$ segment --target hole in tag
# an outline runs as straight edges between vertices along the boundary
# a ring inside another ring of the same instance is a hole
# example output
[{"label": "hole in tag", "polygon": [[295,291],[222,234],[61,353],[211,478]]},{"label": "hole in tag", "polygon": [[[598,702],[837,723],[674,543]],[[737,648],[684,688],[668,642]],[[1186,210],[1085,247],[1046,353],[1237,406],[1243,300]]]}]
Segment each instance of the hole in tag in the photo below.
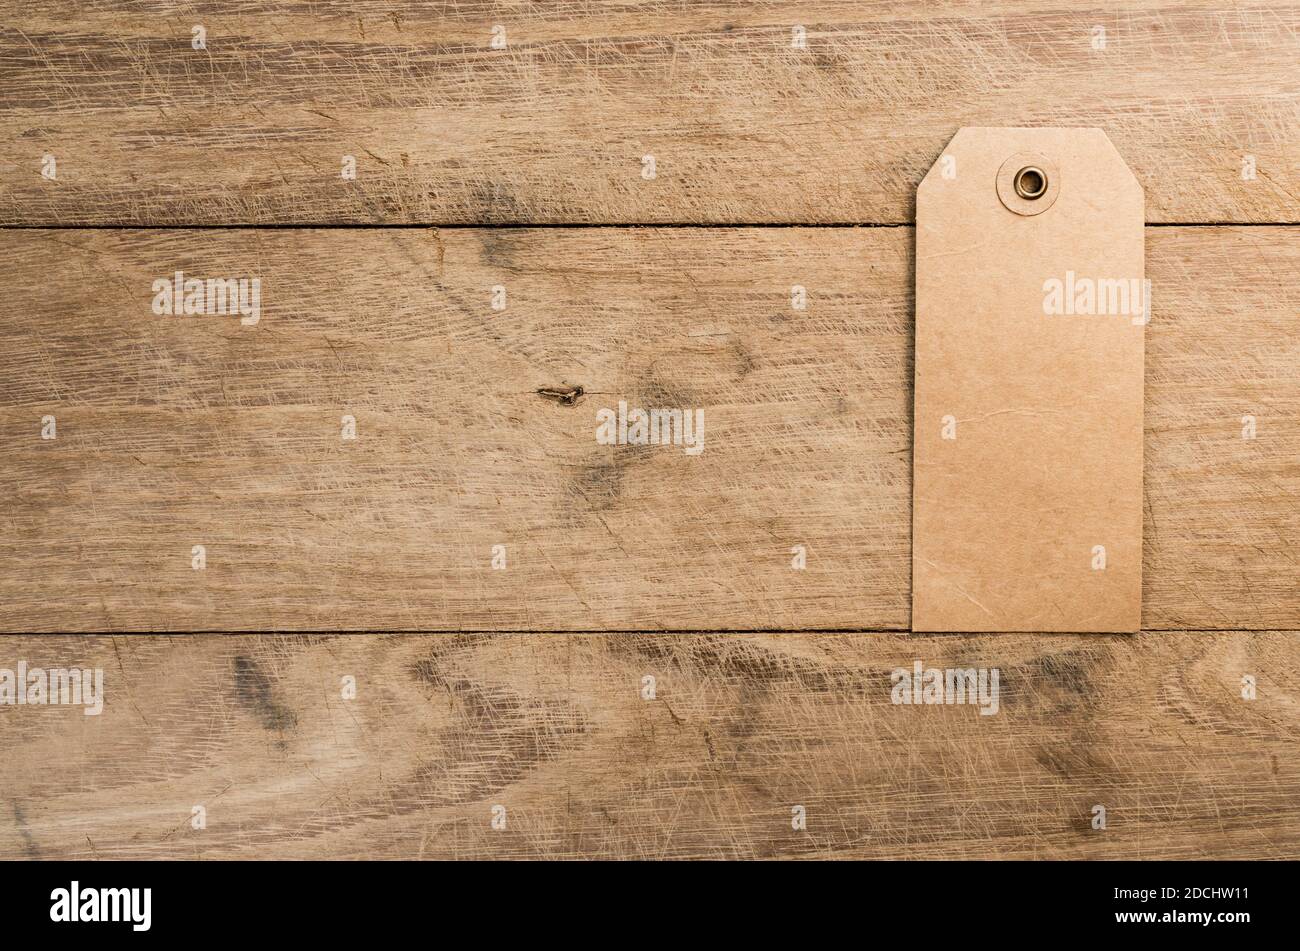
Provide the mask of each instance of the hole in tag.
[{"label": "hole in tag", "polygon": [[1061,194],[1063,177],[1059,163],[1047,155],[1036,152],[1019,152],[1007,157],[999,168],[995,183],[998,198],[1006,209],[1020,216],[1031,217],[1040,215],[1052,208]]},{"label": "hole in tag", "polygon": [[1040,168],[1029,166],[1021,169],[1016,175],[1014,185],[1017,195],[1026,200],[1034,200],[1040,198],[1046,193],[1048,185],[1046,174]]}]

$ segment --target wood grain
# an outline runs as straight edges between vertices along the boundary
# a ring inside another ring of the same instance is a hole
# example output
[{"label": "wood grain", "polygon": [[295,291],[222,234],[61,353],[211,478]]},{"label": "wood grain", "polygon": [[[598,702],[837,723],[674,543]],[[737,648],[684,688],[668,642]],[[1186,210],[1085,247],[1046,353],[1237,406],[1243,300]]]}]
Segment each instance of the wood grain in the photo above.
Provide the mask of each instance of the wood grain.
[{"label": "wood grain", "polygon": [[[1293,858],[1300,845],[1300,760],[1293,756],[1300,709],[1295,632],[1166,632],[1127,637],[1106,635],[924,637],[876,634],[297,636],[17,637],[0,641],[6,661],[104,667],[106,702],[100,717],[69,707],[0,707],[5,780],[0,797],[0,858],[718,858],[821,857],[960,858]],[[917,661],[931,667],[999,667],[1000,712],[982,717],[975,707],[891,705],[891,670]],[[1256,676],[1257,699],[1242,700],[1242,676]],[[790,827],[794,805],[806,807],[807,831]],[[342,677],[356,677],[356,699],[341,700]],[[491,809],[505,806],[507,828],[491,829]],[[1107,809],[1106,830],[1090,827],[1096,804]],[[206,830],[190,827],[195,805],[206,808]],[[655,700],[642,700],[642,678],[655,676]]]},{"label": "wood grain", "polygon": [[[0,470],[0,628],[6,631],[906,629],[909,623],[912,237],[910,228],[834,229],[443,229],[4,232],[0,358],[7,370],[0,408],[5,464]],[[1154,283],[1154,319],[1147,332],[1144,627],[1290,630],[1300,626],[1300,341],[1294,332],[1300,247],[1291,228],[1148,228],[1147,270]],[[151,282],[178,269],[201,277],[261,275],[264,314],[254,327],[225,316],[154,317]],[[631,405],[705,409],[706,450],[597,445],[595,411],[624,399]],[[573,406],[537,392],[567,385],[585,388]],[[340,441],[342,415],[356,415],[358,439]],[[791,309],[791,285],[808,287],[808,310]],[[507,309],[490,309],[493,285],[507,286]],[[40,439],[44,415],[57,416],[58,439]],[[207,546],[207,569],[191,569],[191,547]],[[791,570],[794,545],[807,546],[808,569]],[[1256,416],[1259,438],[1242,440],[1242,416]],[[490,568],[495,544],[507,546],[507,570]]]},{"label": "wood grain", "polygon": [[[921,4],[889,2],[520,3],[364,0],[341,7],[294,1],[128,4],[61,0],[36,5],[6,0],[0,6],[0,222],[36,224],[700,222],[910,222],[916,184],[960,125],[1103,127],[1144,186],[1150,222],[1300,222],[1299,6],[1293,3],[1160,2],[1136,0],[1078,8],[1037,0]],[[344,154],[358,160],[356,181],[340,176]],[[195,24],[207,28],[207,49],[190,47]],[[489,48],[496,24],[506,28],[507,49]],[[1255,156],[1258,178],[1242,181],[1244,156]],[[57,179],[40,176],[46,154],[57,158]],[[806,27],[806,49],[791,48],[795,25]],[[644,155],[656,156],[656,178],[642,178]],[[1092,48],[1097,26],[1106,28],[1106,49]]]}]

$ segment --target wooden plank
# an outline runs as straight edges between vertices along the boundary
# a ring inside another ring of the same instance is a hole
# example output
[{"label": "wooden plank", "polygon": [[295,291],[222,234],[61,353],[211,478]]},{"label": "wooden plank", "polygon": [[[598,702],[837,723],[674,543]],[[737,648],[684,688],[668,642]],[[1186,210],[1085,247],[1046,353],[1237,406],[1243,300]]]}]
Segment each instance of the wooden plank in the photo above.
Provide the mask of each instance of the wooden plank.
[{"label": "wooden plank", "polygon": [[[1300,761],[1295,756],[1298,632],[1169,632],[1140,635],[1001,635],[964,637],[821,634],[767,635],[158,636],[8,638],[3,664],[103,667],[105,701],[99,717],[67,706],[0,707],[0,745],[7,761],[0,805],[0,858],[653,858],[719,857],[1283,859],[1300,849]],[[999,669],[998,713],[982,716],[974,705],[894,705],[891,671],[925,666]],[[807,830],[790,826],[795,805],[806,807]],[[342,700],[342,678],[356,677],[356,699]],[[506,829],[491,829],[493,806],[505,807]],[[1245,675],[1256,677],[1256,700],[1242,699]],[[1096,804],[1106,807],[1106,829],[1091,828]],[[206,809],[206,829],[192,828],[193,807]],[[641,699],[646,676],[655,677],[653,700]]]},{"label": "wooden plank", "polygon": [[[916,5],[890,2],[558,4],[469,2],[359,3],[342,10],[296,0],[205,4],[201,10],[171,0],[128,11],[64,0],[35,5],[5,0],[0,23],[0,222],[46,224],[703,222],[909,222],[915,186],[959,125],[1102,126],[1144,186],[1149,222],[1300,222],[1300,100],[1295,79],[1300,4],[1134,1],[1078,10],[1040,0]],[[344,155],[357,159],[357,179],[342,179]],[[193,26],[206,28],[206,50],[192,49]],[[505,28],[506,49],[491,49],[494,25]],[[45,155],[55,156],[55,180],[41,177]],[[655,179],[642,178],[645,155],[655,156]],[[1257,178],[1242,180],[1247,155],[1255,157]],[[806,28],[806,48],[794,48],[795,25]],[[1097,26],[1105,29],[1105,49],[1093,48]]]},{"label": "wooden plank", "polygon": [[[910,229],[791,229],[29,231],[0,233],[0,296],[10,308],[0,330],[5,385],[0,394],[0,629],[6,631],[907,629],[909,621],[912,244]],[[1300,628],[1300,376],[1297,231],[1284,228],[1148,228],[1148,272],[1154,283],[1154,317],[1147,334],[1145,628]],[[261,276],[262,317],[250,327],[233,316],[154,316],[151,283],[178,270],[199,277]],[[705,410],[705,449],[597,444],[597,411],[618,405]],[[538,391],[583,386],[573,406]],[[357,440],[341,440],[342,416],[356,416]],[[807,288],[807,310],[792,310],[793,284]],[[491,310],[492,287],[506,286],[506,310]],[[807,569],[792,570],[792,547],[806,547]],[[494,545],[506,546],[506,570],[491,568]],[[41,439],[44,416],[56,417],[57,439]],[[1257,439],[1241,438],[1245,415],[1256,417]],[[192,568],[193,545],[206,547],[206,568]]]}]

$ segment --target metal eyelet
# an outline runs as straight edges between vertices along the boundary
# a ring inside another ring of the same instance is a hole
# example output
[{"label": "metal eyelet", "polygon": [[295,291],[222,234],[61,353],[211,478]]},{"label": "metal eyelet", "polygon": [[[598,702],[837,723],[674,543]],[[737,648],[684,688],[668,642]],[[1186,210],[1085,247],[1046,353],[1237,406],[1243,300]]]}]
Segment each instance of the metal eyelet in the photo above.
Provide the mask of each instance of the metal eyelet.
[{"label": "metal eyelet", "polygon": [[1026,166],[1017,172],[1014,179],[1014,186],[1016,194],[1023,199],[1030,200],[1035,200],[1046,194],[1048,187],[1048,179],[1046,173],[1040,168],[1036,166]]}]

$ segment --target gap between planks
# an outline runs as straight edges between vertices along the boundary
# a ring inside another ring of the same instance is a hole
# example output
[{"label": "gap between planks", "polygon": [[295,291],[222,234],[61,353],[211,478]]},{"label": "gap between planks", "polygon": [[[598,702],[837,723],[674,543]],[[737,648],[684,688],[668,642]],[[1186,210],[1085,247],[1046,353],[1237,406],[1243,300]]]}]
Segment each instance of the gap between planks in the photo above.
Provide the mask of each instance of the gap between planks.
[{"label": "gap between planks", "polygon": [[786,628],[749,628],[733,626],[719,629],[690,628],[629,630],[579,629],[471,629],[405,628],[400,630],[348,629],[276,629],[239,631],[224,629],[1,632],[0,639],[7,637],[55,638],[60,637],[202,637],[211,636],[234,637],[250,635],[284,637],[376,636],[383,637],[412,636],[484,636],[495,637],[544,635],[567,636],[674,636],[689,635],[712,636],[752,635],[816,635],[820,636],[859,635],[903,636],[915,638],[1009,636],[1067,638],[1080,636],[1129,637],[1162,633],[1246,634],[1263,633],[1300,634],[1300,632],[1265,628],[1230,627],[1226,628],[1200,627],[1193,630],[1186,628],[1145,628],[1132,633],[1072,632],[935,632],[882,628],[836,628],[814,629]]},{"label": "gap between planks", "polygon": [[[72,224],[0,224],[0,231],[212,231],[253,230],[278,231],[341,230],[571,230],[666,229],[718,230],[769,229],[908,229],[916,227],[914,222],[699,222],[679,221],[659,223],[650,221],[622,222],[544,222],[510,221],[478,223],[447,222],[411,223],[264,223],[260,224],[228,223],[144,225],[117,223],[84,225]],[[1204,221],[1200,222],[1146,222],[1143,228],[1288,228],[1300,225],[1298,221],[1257,221],[1253,222]]]}]

